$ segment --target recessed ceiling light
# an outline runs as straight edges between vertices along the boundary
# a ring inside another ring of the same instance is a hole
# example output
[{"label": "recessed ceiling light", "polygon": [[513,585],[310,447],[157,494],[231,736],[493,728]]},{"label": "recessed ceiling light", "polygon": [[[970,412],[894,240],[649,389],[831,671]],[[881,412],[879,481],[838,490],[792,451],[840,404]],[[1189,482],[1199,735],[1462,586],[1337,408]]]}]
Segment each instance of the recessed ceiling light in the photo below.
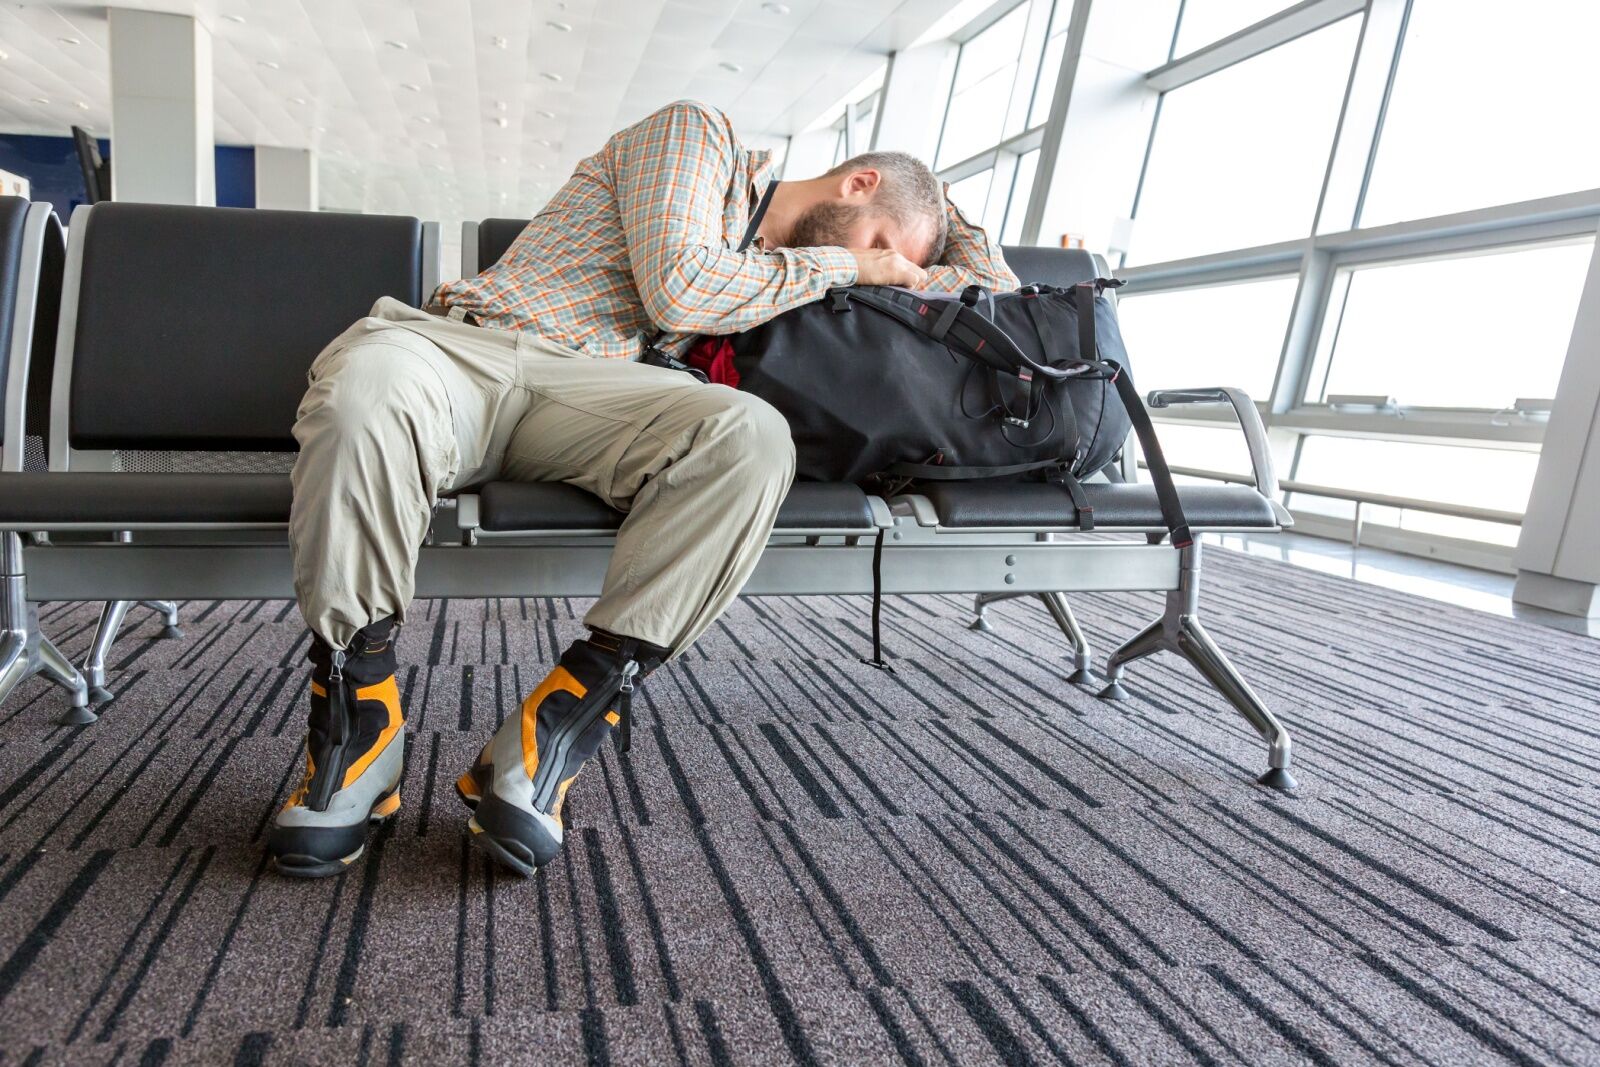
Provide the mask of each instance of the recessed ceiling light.
[{"label": "recessed ceiling light", "polygon": [[541,138],[534,140],[536,144],[546,147],[553,147],[551,140]]},{"label": "recessed ceiling light", "polygon": [[291,103],[298,105],[305,105],[307,102],[306,98],[300,97],[291,98]]},{"label": "recessed ceiling light", "polygon": [[415,92],[421,92],[421,86],[413,83],[402,83],[401,88],[408,91]]},{"label": "recessed ceiling light", "polygon": [[495,155],[494,160],[498,163],[504,164],[508,162],[508,158],[503,155]]},{"label": "recessed ceiling light", "polygon": [[70,45],[77,45],[81,44],[81,40],[79,38],[71,36],[62,36],[57,38],[60,43]]},{"label": "recessed ceiling light", "polygon": [[501,128],[505,128],[509,126],[509,120],[504,117],[498,117],[493,120],[497,126]]},{"label": "recessed ceiling light", "polygon": [[232,14],[228,14],[222,16],[225,21],[237,24],[242,24],[246,22],[246,20],[243,16]]},{"label": "recessed ceiling light", "polygon": [[729,61],[723,61],[717,65],[725,70],[732,73],[741,73],[744,69],[742,65]]},{"label": "recessed ceiling light", "polygon": [[496,48],[504,50],[509,48],[509,39],[504,36],[496,35],[491,38],[491,42]]},{"label": "recessed ceiling light", "polygon": [[540,170],[548,170],[548,164],[542,162],[537,164],[537,168]]},{"label": "recessed ceiling light", "polygon": [[564,80],[562,75],[558,73],[549,71],[543,71],[540,76],[549,81],[559,83]]},{"label": "recessed ceiling light", "polygon": [[416,121],[426,124],[431,124],[433,121],[433,117],[426,115],[416,115]]},{"label": "recessed ceiling light", "polygon": [[409,46],[406,42],[395,40],[386,40],[384,43],[389,47],[403,51],[408,50]]},{"label": "recessed ceiling light", "polygon": [[763,9],[773,14],[782,16],[790,14],[791,10],[787,4],[776,2],[767,2],[762,5]]},{"label": "recessed ceiling light", "polygon": [[5,61],[9,60],[10,56],[9,52],[3,51],[5,50],[0,50],[0,61]]},{"label": "recessed ceiling light", "polygon": [[550,28],[560,32],[570,32],[573,28],[570,23],[554,20],[550,20],[545,24]]},{"label": "recessed ceiling light", "polygon": [[89,110],[90,105],[86,102],[81,100],[74,103],[76,107],[81,110]]},{"label": "recessed ceiling light", "polygon": [[272,70],[276,70],[280,69],[280,65],[277,62],[268,60],[259,61],[259,65],[264,68]]},{"label": "recessed ceiling light", "polygon": [[323,126],[317,125],[312,127],[313,131],[319,133],[327,133],[327,128]]},{"label": "recessed ceiling light", "polygon": [[543,108],[535,109],[535,114],[541,117],[552,119],[557,117],[555,112]]},{"label": "recessed ceiling light", "polygon": [[49,98],[37,97],[32,97],[32,102],[39,104],[46,105],[50,103]]},{"label": "recessed ceiling light", "polygon": [[498,101],[495,101],[494,106],[497,111],[507,111],[509,106],[508,102],[502,100]]}]

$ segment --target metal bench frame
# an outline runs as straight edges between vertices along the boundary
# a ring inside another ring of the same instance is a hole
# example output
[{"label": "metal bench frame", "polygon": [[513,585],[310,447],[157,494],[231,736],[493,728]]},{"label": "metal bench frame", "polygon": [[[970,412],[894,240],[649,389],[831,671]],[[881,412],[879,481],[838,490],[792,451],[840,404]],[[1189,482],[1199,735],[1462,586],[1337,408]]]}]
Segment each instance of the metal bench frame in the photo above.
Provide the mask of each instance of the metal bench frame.
[{"label": "metal bench frame", "polygon": [[[1290,736],[1207,635],[1199,614],[1201,544],[1174,551],[1160,527],[1119,528],[1088,535],[1061,525],[980,529],[943,527],[931,500],[915,494],[871,502],[872,523],[860,527],[784,530],[774,535],[743,592],[747,595],[871,594],[874,590],[874,553],[882,539],[878,589],[884,594],[978,594],[978,610],[1004,596],[1039,596],[1073,646],[1074,681],[1088,682],[1089,646],[1066,602],[1068,592],[1164,591],[1167,603],[1161,616],[1115,650],[1107,660],[1105,699],[1123,699],[1126,665],[1161,649],[1182,655],[1241,712],[1268,745],[1268,770],[1257,781],[1277,789],[1293,789]],[[8,578],[26,601],[285,598],[293,595],[285,525],[137,524],[124,522],[53,525],[55,531],[130,532],[131,540],[78,542],[37,539],[19,548],[15,577]],[[477,495],[470,490],[440,504],[428,540],[419,550],[416,597],[597,596],[615,541],[615,530],[504,533],[481,529]],[[62,469],[93,456],[68,450],[67,409],[82,233],[75,231],[69,251],[53,403],[51,466]],[[1256,473],[1256,488],[1271,500],[1276,481],[1257,410],[1241,392],[1212,389],[1154,394],[1151,404],[1232,402],[1244,430]]]}]

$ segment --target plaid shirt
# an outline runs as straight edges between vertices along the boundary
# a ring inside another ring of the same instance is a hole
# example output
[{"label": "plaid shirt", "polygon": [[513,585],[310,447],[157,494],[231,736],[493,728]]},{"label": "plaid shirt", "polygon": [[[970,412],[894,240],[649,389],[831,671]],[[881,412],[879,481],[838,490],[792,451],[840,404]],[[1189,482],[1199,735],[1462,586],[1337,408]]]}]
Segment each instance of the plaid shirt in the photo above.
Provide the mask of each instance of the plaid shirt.
[{"label": "plaid shirt", "polygon": [[[694,335],[738,333],[823,296],[829,288],[853,284],[857,275],[853,254],[838,246],[735,251],[769,172],[768,152],[747,150],[737,139],[726,116],[704,104],[680,100],[613,136],[598,153],[580,162],[573,175],[523,231],[502,258],[476,276],[447,282],[434,294],[433,303],[465,309],[490,328],[532,332],[599,358],[635,358],[658,329],[670,332],[662,347],[681,352]],[[929,271],[929,289],[955,290],[972,283],[1011,289],[1019,283],[984,233],[949,205],[949,234],[943,262]]]}]

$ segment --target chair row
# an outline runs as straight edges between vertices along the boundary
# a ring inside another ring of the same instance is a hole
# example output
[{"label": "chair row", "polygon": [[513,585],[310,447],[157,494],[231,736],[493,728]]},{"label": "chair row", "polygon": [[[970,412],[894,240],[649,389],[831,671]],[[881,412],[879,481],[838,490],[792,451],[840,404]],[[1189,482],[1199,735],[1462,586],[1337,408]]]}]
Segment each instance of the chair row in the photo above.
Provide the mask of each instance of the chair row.
[{"label": "chair row", "polygon": [[[7,590],[9,648],[46,649],[30,605],[42,601],[139,601],[291,597],[287,528],[292,425],[310,361],[325,344],[385,294],[419,306],[433,290],[437,233],[416,219],[107,203],[74,212],[61,277],[53,355],[35,314],[22,322],[23,290],[48,294],[50,264],[17,242],[16,298],[6,300],[6,464],[0,508]],[[885,499],[844,484],[796,483],[745,595],[975,593],[978,607],[1004,596],[1038,596],[1073,646],[1073,672],[1063,683],[1091,681],[1089,648],[1065,597],[1077,591],[1165,591],[1166,611],[1108,657],[1102,696],[1118,699],[1127,663],[1163,648],[1184,656],[1250,721],[1269,747],[1265,784],[1291,789],[1289,735],[1212,642],[1199,621],[1200,542],[1179,550],[1168,544],[1152,486],[1134,482],[1130,448],[1119,479],[1091,481],[1095,534],[1083,537],[1070,496],[1047,485],[949,484]],[[489,482],[443,500],[419,557],[418,597],[591,596],[598,593],[621,516],[592,497],[566,485]],[[1195,530],[1275,530],[1285,523],[1256,409],[1236,390],[1207,389],[1152,396],[1154,403],[1233,402],[1256,464],[1257,486],[1183,487],[1183,503]],[[1026,280],[1065,285],[1099,274],[1094,257],[1073,250],[1007,249],[1008,259]],[[69,721],[92,722],[83,679],[57,654],[22,652],[0,678],[0,701],[19,679],[41,665],[73,692]],[[518,220],[487,220],[463,233],[464,267],[497,260],[522,227]],[[28,432],[47,439],[48,471],[24,471],[10,458]],[[34,402],[19,360],[50,380],[48,396]]]}]

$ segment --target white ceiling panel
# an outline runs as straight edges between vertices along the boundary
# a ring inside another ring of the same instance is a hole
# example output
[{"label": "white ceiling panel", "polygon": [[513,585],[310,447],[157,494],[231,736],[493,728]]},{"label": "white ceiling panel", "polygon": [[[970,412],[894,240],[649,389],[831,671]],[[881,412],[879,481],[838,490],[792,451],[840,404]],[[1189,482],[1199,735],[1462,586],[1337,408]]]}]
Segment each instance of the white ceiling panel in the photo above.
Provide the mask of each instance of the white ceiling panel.
[{"label": "white ceiling panel", "polygon": [[[766,144],[800,131],[956,4],[955,0],[424,0],[135,0],[122,6],[194,15],[214,34],[215,135],[219,143],[307,147],[319,152],[322,203],[327,207],[414,215],[446,221],[532,212],[581,157],[597,149],[611,132],[674,99],[692,95],[727,111],[743,135]],[[106,8],[76,3],[11,3],[0,8],[0,130],[63,136],[74,123],[111,137]]]}]

